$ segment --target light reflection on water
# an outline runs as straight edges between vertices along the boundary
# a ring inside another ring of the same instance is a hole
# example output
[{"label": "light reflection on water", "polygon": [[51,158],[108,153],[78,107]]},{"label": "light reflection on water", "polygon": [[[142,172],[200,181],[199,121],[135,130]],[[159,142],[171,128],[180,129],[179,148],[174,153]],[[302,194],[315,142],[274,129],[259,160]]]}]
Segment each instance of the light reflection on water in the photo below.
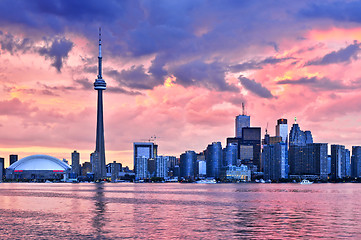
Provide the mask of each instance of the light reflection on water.
[{"label": "light reflection on water", "polygon": [[163,184],[136,184],[126,183],[82,184],[0,183],[0,239],[135,239],[219,239],[242,238],[250,239],[335,238],[361,238],[361,184],[315,184],[311,185],[287,184],[179,184],[175,183]]}]

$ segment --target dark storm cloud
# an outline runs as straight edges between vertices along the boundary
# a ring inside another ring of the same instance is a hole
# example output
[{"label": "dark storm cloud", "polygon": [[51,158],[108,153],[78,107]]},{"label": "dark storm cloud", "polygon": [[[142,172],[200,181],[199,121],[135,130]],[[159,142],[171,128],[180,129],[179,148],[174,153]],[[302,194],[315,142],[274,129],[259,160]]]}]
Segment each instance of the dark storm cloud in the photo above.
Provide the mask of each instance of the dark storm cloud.
[{"label": "dark storm cloud", "polygon": [[309,7],[300,10],[299,14],[304,17],[311,18],[325,18],[332,19],[338,21],[361,22],[361,14],[360,16],[361,2],[359,1],[326,1],[328,2],[322,1],[317,2],[313,2]]},{"label": "dark storm cloud", "polygon": [[72,49],[74,44],[71,41],[64,38],[60,38],[62,39],[55,39],[51,41],[48,44],[48,46],[44,47],[38,49],[39,54],[51,59],[52,59],[53,63],[51,65],[55,67],[56,68],[58,72],[60,72],[62,67],[63,67],[63,62],[68,58],[68,54],[71,50]]},{"label": "dark storm cloud", "polygon": [[25,53],[32,49],[33,45],[33,43],[29,38],[25,38],[23,39],[17,38],[10,34],[4,34],[1,30],[0,32],[0,42],[1,50],[4,51],[11,52],[9,53],[14,54],[20,51],[21,53]]},{"label": "dark storm cloud", "polygon": [[125,86],[129,88],[136,89],[144,90],[147,89],[152,89],[156,86],[161,85],[165,82],[161,79],[155,78],[151,75],[147,73],[143,65],[138,65],[140,66],[133,66],[130,68],[126,70],[119,71],[115,70],[109,70],[104,73],[113,78],[117,81],[120,86]]},{"label": "dark storm cloud", "polygon": [[300,85],[308,86],[311,88],[317,90],[347,90],[360,89],[361,87],[361,79],[356,80],[346,84],[341,81],[336,81],[325,77],[321,78],[314,77],[308,78],[309,77],[305,77],[294,80],[289,79],[278,81],[277,84],[281,84]]},{"label": "dark storm cloud", "polygon": [[269,57],[265,59],[260,61],[250,61],[239,64],[233,65],[229,67],[231,72],[236,73],[236,72],[240,72],[248,70],[261,69],[266,65],[270,64],[271,65],[280,63],[293,58],[289,57],[283,58],[279,58]]},{"label": "dark storm cloud", "polygon": [[[72,1],[52,0],[54,1],[40,0],[29,1],[23,0],[2,0],[0,4],[0,29],[5,28],[9,32],[13,28],[37,41],[45,36],[50,39],[68,33],[79,35],[94,40],[94,50],[96,46],[97,29],[100,25],[103,30],[103,46],[104,56],[124,62],[133,60],[152,59],[151,66],[146,69],[138,64],[131,69],[108,71],[121,87],[135,89],[151,89],[158,85],[163,84],[166,77],[172,75],[176,76],[178,84],[185,86],[196,86],[223,91],[238,91],[237,87],[228,84],[225,80],[225,74],[234,61],[242,63],[231,67],[231,71],[241,71],[247,69],[258,69],[268,64],[275,64],[288,60],[269,57],[259,62],[245,60],[243,53],[249,53],[250,46],[256,46],[267,54],[272,55],[282,48],[281,41],[285,38],[301,41],[304,32],[314,26],[313,19],[302,11],[310,11],[313,6],[310,2],[296,1],[291,4],[285,0],[275,1],[190,0],[176,1],[163,0],[153,1],[148,0],[140,1],[112,1],[84,0]],[[41,51],[43,55],[53,59],[52,65],[60,72],[64,62],[72,46],[58,39],[54,46],[50,45]]]},{"label": "dark storm cloud", "polygon": [[239,90],[236,86],[228,84],[225,80],[225,70],[222,64],[217,62],[208,63],[198,60],[181,65],[179,65],[170,70],[176,78],[176,83],[186,87],[193,86],[197,86],[206,88],[212,90],[221,91],[225,91],[238,92]]},{"label": "dark storm cloud", "polygon": [[308,65],[324,65],[336,63],[349,62],[353,59],[356,60],[357,58],[357,54],[359,53],[360,49],[360,45],[361,44],[356,41],[354,43],[348,46],[337,51],[334,51],[325,55],[325,56],[319,59],[313,60],[305,64]]},{"label": "dark storm cloud", "polygon": [[238,78],[243,86],[248,90],[259,96],[263,98],[272,98],[274,97],[270,91],[259,83],[252,79],[249,79],[240,75]]}]

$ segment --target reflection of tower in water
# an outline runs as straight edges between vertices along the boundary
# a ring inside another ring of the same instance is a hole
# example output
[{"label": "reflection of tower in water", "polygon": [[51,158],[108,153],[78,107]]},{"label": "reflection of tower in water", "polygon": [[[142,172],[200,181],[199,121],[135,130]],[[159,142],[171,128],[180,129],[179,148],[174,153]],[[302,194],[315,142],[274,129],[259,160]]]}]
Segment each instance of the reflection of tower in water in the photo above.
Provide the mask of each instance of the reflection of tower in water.
[{"label": "reflection of tower in water", "polygon": [[94,216],[92,224],[93,227],[95,232],[96,239],[101,239],[103,234],[105,233],[104,228],[106,221],[105,215],[106,209],[106,204],[104,194],[104,189],[103,184],[95,184],[95,191],[94,202],[95,206],[94,207]]}]

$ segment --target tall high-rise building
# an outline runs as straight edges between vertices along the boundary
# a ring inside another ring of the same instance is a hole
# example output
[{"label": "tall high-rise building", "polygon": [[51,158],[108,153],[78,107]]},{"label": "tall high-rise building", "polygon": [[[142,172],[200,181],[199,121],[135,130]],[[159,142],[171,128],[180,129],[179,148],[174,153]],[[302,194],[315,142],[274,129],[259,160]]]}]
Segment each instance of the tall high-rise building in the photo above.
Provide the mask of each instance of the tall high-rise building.
[{"label": "tall high-rise building", "polygon": [[95,151],[97,156],[97,161],[95,161],[97,165],[93,170],[95,181],[106,177],[105,151],[104,136],[103,110],[103,91],[106,90],[106,83],[102,77],[102,65],[101,42],[101,30],[99,27],[99,45],[98,68],[98,74],[97,78],[94,83],[94,89],[98,91],[97,114],[97,118],[96,141],[96,147]]},{"label": "tall high-rise building", "polygon": [[360,178],[361,176],[361,146],[352,146],[352,150],[351,165],[351,176],[354,177]]},{"label": "tall high-rise building", "polygon": [[241,115],[236,116],[235,121],[235,134],[236,138],[242,138],[242,129],[245,128],[250,127],[250,116],[245,115],[244,106],[244,104],[242,104],[243,111]]},{"label": "tall high-rise building", "polygon": [[218,178],[220,177],[221,170],[222,164],[222,156],[223,158],[221,142],[212,142],[214,143],[208,145],[206,152],[206,167],[207,177]]},{"label": "tall high-rise building", "polygon": [[136,180],[148,178],[155,177],[156,171],[156,164],[155,160],[157,157],[157,152],[158,146],[152,142],[134,142],[133,144],[134,158],[134,164],[135,176]]},{"label": "tall high-rise building", "polygon": [[78,177],[80,174],[80,155],[75,149],[74,153],[73,151],[71,155],[72,163],[72,172],[76,174]]},{"label": "tall high-rise building", "polygon": [[4,165],[5,161],[4,163],[4,158],[0,158],[0,182],[2,182],[5,174],[5,170]]},{"label": "tall high-rise building", "polygon": [[277,120],[276,131],[276,136],[278,136],[282,137],[282,141],[285,143],[288,143],[288,128],[287,119],[279,119]]},{"label": "tall high-rise building", "polygon": [[17,161],[18,161],[18,155],[12,154],[9,156],[9,165],[11,165]]},{"label": "tall high-rise building", "polygon": [[[243,136],[241,145],[246,146],[252,146],[253,152],[253,165],[257,166],[258,171],[262,171],[261,160],[261,128],[259,127],[250,127],[246,128],[242,128],[242,134]],[[242,153],[240,150],[240,155],[242,155]]]},{"label": "tall high-rise building", "polygon": [[155,159],[156,168],[156,172],[155,176],[161,178],[165,179],[164,178],[168,177],[167,164],[168,164],[169,156],[157,156]]},{"label": "tall high-rise building", "polygon": [[309,161],[307,153],[307,144],[313,143],[312,135],[310,131],[302,131],[299,126],[295,121],[291,128],[289,136],[289,159],[290,175],[301,175],[306,174],[311,171],[308,166],[308,161]]},{"label": "tall high-rise building", "polygon": [[334,179],[339,179],[345,177],[345,169],[346,155],[345,146],[341,145],[331,145],[331,178]]},{"label": "tall high-rise building", "polygon": [[345,149],[345,177],[351,177],[351,166],[350,151],[347,149]]},{"label": "tall high-rise building", "polygon": [[264,145],[262,155],[264,174],[265,179],[273,180],[277,180],[284,178],[288,178],[288,158],[287,147],[286,143],[282,142],[277,143],[268,145]]},{"label": "tall high-rise building", "polygon": [[194,179],[195,175],[196,164],[197,156],[195,152],[193,151],[186,151],[186,152],[180,155],[180,176],[185,178],[186,179]]},{"label": "tall high-rise building", "polygon": [[235,143],[230,143],[229,145],[228,143],[225,149],[224,159],[224,166],[233,166],[237,165],[237,151],[238,145]]}]

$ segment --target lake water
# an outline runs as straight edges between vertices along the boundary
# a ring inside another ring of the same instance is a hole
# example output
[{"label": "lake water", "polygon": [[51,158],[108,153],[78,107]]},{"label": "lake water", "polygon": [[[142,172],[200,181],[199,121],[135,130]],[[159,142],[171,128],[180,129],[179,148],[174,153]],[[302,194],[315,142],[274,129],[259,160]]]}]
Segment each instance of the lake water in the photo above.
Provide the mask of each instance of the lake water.
[{"label": "lake water", "polygon": [[153,183],[135,184],[131,183],[79,184],[53,183],[0,183],[0,239],[197,239],[281,239],[348,238],[361,239],[361,184],[350,183],[340,184],[314,184],[310,185],[290,184],[191,184],[169,183],[157,184]]}]

